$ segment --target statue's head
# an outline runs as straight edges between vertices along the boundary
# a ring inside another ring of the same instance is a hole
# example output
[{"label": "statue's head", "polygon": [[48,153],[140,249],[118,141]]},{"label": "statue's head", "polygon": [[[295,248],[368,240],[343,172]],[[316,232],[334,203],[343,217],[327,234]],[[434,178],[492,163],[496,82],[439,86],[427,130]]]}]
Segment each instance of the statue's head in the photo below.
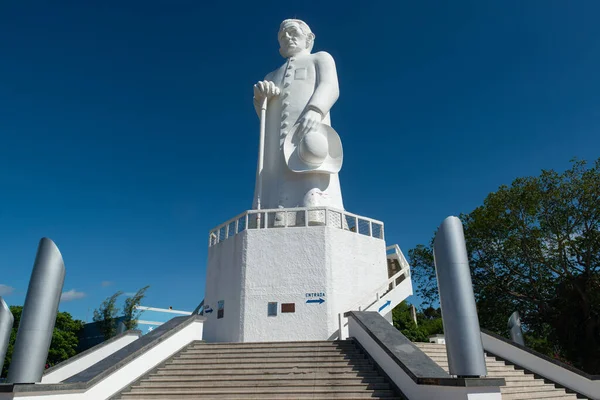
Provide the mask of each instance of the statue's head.
[{"label": "statue's head", "polygon": [[302,53],[310,53],[313,47],[315,35],[312,32],[306,23],[297,19],[286,19],[281,23],[278,35],[278,39],[280,46],[279,50],[281,55],[286,58]]}]

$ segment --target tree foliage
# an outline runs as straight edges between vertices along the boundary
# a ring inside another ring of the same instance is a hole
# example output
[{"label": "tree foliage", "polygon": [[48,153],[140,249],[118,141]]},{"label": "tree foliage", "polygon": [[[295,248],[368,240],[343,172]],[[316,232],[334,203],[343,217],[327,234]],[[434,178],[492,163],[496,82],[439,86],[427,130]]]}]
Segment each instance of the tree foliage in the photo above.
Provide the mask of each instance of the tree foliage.
[{"label": "tree foliage", "polygon": [[[58,312],[46,365],[50,366],[55,365],[75,355],[78,344],[78,332],[83,328],[83,321],[78,320],[74,320],[70,314],[66,312]],[[14,322],[6,357],[2,373],[2,376],[6,376],[12,357],[16,337],[20,321],[23,308],[22,306],[9,306],[14,318]]]},{"label": "tree foliage", "polygon": [[145,296],[145,293],[149,286],[145,286],[137,291],[133,297],[129,297],[125,300],[124,311],[124,318],[123,322],[127,330],[136,329],[138,323],[138,319],[142,312],[135,308],[140,305],[141,301]]},{"label": "tree foliage", "polygon": [[414,321],[411,312],[411,304],[404,301],[393,309],[392,316],[394,326],[398,329],[410,340],[414,342],[428,342],[429,336],[437,334],[443,333],[443,329],[440,308],[436,309],[432,307],[428,307],[422,311],[417,311],[417,325]]},{"label": "tree foliage", "polygon": [[107,340],[114,336],[117,331],[116,320],[120,309],[116,306],[117,298],[123,294],[123,291],[119,291],[114,294],[103,301],[99,308],[94,310],[93,321],[98,323],[98,328],[103,335],[106,341]]},{"label": "tree foliage", "polygon": [[[489,194],[482,205],[471,212],[460,216],[463,223],[479,316],[481,326],[501,334],[507,334],[507,319],[514,310],[520,311],[524,325],[526,344],[549,355],[569,360],[576,366],[590,373],[600,373],[600,158],[592,166],[588,166],[584,161],[574,161],[571,168],[562,173],[544,169],[540,176],[519,178],[509,186],[502,186],[495,192]],[[432,251],[432,241],[429,245],[420,245],[408,252],[419,293],[430,305],[438,302]]]},{"label": "tree foliage", "polygon": [[[117,305],[117,300],[124,292],[119,291],[114,294],[103,301],[99,308],[94,310],[93,321],[97,322],[100,331],[106,340],[116,335],[118,329],[117,324],[120,309]],[[134,295],[126,298],[123,307],[123,317],[122,321],[128,331],[137,327],[138,319],[142,312],[135,307],[139,306],[149,286],[145,286],[137,291]]]}]

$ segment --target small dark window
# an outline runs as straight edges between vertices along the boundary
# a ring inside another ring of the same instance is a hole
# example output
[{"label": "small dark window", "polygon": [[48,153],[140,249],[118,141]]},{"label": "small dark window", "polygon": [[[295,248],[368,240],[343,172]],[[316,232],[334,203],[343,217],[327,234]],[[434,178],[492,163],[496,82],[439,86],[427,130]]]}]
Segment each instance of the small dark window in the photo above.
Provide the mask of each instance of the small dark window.
[{"label": "small dark window", "polygon": [[295,311],[295,303],[282,303],[281,306],[281,312],[284,313],[294,313]]},{"label": "small dark window", "polygon": [[269,302],[268,305],[268,316],[277,316],[277,309],[278,303],[276,302]]}]

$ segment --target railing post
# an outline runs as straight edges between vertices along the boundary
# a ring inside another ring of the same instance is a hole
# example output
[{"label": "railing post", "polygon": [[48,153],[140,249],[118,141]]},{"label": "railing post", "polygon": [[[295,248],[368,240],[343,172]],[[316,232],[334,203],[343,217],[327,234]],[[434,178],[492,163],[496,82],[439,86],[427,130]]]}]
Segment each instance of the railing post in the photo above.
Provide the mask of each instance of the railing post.
[{"label": "railing post", "polygon": [[355,225],[355,233],[360,233],[359,231],[358,218],[359,217],[354,217]]},{"label": "railing post", "polygon": [[246,213],[245,220],[245,230],[249,229],[248,228],[249,220],[249,215],[252,215],[248,213]]},{"label": "railing post", "polygon": [[328,208],[325,208],[324,210],[325,226],[326,226],[330,225],[328,223]]},{"label": "railing post", "polygon": [[339,332],[338,339],[341,340],[345,340],[345,338],[343,332],[343,315],[344,314],[340,313],[338,315]]},{"label": "railing post", "polygon": [[308,225],[308,209],[304,209],[304,214],[305,218],[303,219],[305,219],[304,224],[305,222],[305,227],[308,227],[309,223]]},{"label": "railing post", "polygon": [[369,220],[369,236],[372,237],[372,221]]},{"label": "railing post", "polygon": [[235,230],[234,234],[240,233],[239,232],[239,219],[236,219],[235,226]]},{"label": "railing post", "polygon": [[268,227],[268,212],[266,212],[264,213],[265,229],[269,228]]},{"label": "railing post", "polygon": [[229,232],[230,224],[227,224],[225,228],[226,228],[225,233],[225,239],[229,238]]}]

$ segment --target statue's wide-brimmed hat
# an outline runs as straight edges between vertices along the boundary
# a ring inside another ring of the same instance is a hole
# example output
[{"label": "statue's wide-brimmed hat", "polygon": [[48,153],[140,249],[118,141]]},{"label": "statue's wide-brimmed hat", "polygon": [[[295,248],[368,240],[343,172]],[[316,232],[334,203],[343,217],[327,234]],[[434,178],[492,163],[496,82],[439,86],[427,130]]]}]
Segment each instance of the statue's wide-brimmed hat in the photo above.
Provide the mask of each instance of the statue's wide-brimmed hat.
[{"label": "statue's wide-brimmed hat", "polygon": [[336,131],[331,127],[324,124],[320,123],[304,136],[299,133],[299,125],[295,125],[285,139],[283,147],[284,156],[288,167],[294,172],[303,173],[327,173],[331,174],[338,173],[342,167],[343,159],[343,151],[340,138]]}]

